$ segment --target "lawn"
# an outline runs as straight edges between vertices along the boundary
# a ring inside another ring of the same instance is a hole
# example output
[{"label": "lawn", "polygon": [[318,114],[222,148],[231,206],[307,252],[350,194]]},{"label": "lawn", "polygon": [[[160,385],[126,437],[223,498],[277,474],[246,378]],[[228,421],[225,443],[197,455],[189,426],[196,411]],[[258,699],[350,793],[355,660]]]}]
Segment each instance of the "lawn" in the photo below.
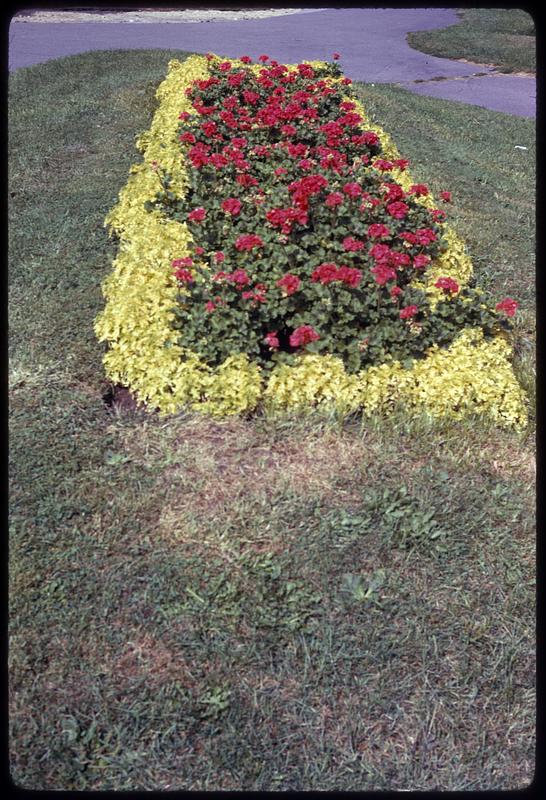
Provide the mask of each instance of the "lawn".
[{"label": "lawn", "polygon": [[531,397],[530,426],[522,435],[494,428],[480,420],[436,424],[398,412],[387,418],[337,420],[316,415],[215,421],[192,413],[163,418],[141,411],[113,410],[103,402],[109,390],[92,324],[104,304],[99,285],[109,273],[116,246],[102,226],[135,160],[134,135],[149,127],[169,59],[185,57],[180,51],[118,51],[80,55],[17,71],[9,80],[10,613],[10,755],[12,779],[29,790],[283,790],[512,789],[530,784],[534,770],[535,665],[534,280],[535,122],[381,86],[359,85],[361,100],[410,160],[414,178],[454,193],[449,221],[468,243],[479,285],[522,302],[515,340],[515,370]]},{"label": "lawn", "polygon": [[459,23],[445,28],[424,31],[410,32],[407,37],[408,43],[417,50],[439,57],[461,59],[480,64],[496,66],[500,72],[519,72],[536,73],[536,33],[534,20],[528,12],[522,9],[466,8],[458,12],[461,19]]}]

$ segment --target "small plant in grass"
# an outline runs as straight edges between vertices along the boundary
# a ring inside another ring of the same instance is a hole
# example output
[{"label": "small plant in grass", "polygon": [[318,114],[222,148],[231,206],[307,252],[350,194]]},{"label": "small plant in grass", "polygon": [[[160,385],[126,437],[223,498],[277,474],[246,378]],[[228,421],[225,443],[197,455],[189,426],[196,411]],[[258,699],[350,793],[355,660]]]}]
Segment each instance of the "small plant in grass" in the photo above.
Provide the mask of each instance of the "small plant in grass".
[{"label": "small plant in grass", "polygon": [[406,549],[410,549],[414,547],[431,548],[441,552],[445,550],[445,532],[435,518],[435,509],[422,509],[417,499],[412,497],[403,485],[394,491],[388,488],[381,490],[369,490],[365,496],[365,505],[368,510],[376,513],[379,518],[384,542],[389,545]]},{"label": "small plant in grass", "polygon": [[[189,187],[183,198],[172,192],[170,175],[157,170],[162,189],[146,208],[160,208],[168,217],[187,224],[193,239],[192,254],[172,261],[180,288],[173,322],[182,352],[196,353],[213,368],[235,354],[245,354],[267,371],[279,364],[293,364],[300,354],[327,354],[340,357],[349,373],[396,359],[407,366],[426,355],[432,345],[448,346],[463,328],[481,328],[487,337],[506,331],[518,305],[510,297],[495,306],[479,289],[460,285],[450,276],[440,276],[434,285],[440,293],[434,306],[428,302],[425,290],[416,284],[448,245],[443,237],[444,211],[419,202],[430,193],[426,185],[415,184],[405,191],[392,174],[408,165],[402,158],[393,163],[383,157],[380,139],[374,131],[364,129],[347,78],[343,78],[337,63],[314,66],[300,63],[294,70],[274,61],[256,70],[245,57],[238,65],[210,57],[208,78],[195,80],[186,92],[194,111],[181,113],[179,140],[189,171]],[[449,202],[450,192],[442,192],[442,201]]]}]

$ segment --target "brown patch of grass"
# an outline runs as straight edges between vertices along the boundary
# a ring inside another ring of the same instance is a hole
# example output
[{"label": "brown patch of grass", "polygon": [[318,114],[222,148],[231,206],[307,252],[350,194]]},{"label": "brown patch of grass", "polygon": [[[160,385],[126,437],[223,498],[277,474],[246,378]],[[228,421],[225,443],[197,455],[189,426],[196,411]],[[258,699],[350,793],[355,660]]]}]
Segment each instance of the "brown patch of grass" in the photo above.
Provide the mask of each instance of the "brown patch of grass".
[{"label": "brown patch of grass", "polygon": [[124,650],[117,655],[113,655],[109,670],[123,684],[130,683],[139,678],[144,678],[153,685],[161,685],[175,680],[182,686],[188,688],[195,686],[197,680],[196,676],[192,671],[193,662],[188,662],[180,651],[175,652],[149,633],[144,631],[137,631],[126,641]]},{"label": "brown patch of grass", "polygon": [[365,445],[362,439],[343,431],[296,432],[286,438],[270,439],[250,422],[242,420],[230,420],[220,423],[206,419],[193,418],[171,430],[168,437],[164,437],[160,429],[152,429],[147,426],[128,432],[125,444],[126,453],[130,459],[144,464],[162,467],[157,483],[165,488],[165,500],[159,525],[162,536],[179,540],[186,537],[185,523],[191,516],[207,524],[221,515],[225,520],[235,515],[241,503],[269,503],[276,495],[288,493],[298,497],[319,497],[326,502],[336,496],[345,503],[351,503],[350,480],[356,469],[367,469],[376,454],[376,448]]}]

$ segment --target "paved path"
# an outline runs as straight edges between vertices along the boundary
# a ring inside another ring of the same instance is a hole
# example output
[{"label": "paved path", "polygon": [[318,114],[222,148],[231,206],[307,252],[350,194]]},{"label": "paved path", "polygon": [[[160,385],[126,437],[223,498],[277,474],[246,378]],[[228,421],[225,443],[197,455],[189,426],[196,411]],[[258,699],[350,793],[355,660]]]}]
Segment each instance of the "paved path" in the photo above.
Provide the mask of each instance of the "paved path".
[{"label": "paved path", "polygon": [[[232,58],[245,54],[255,58],[264,53],[275,59],[289,63],[307,59],[330,59],[333,52],[341,52],[341,65],[346,75],[356,80],[373,83],[397,83],[414,92],[455,100],[521,116],[534,117],[536,113],[536,83],[533,77],[497,75],[493,68],[430,56],[410,48],[406,41],[408,31],[432,29],[458,23],[458,17],[453,9],[384,9],[344,8],[340,9],[320,9],[268,18],[225,21],[160,23],[50,22],[12,21],[9,31],[9,70],[45,62],[51,59],[94,50],[162,48],[186,50],[201,53],[209,51]],[[471,77],[477,73],[487,73],[487,77]],[[447,79],[439,81],[431,80],[439,77]]]}]

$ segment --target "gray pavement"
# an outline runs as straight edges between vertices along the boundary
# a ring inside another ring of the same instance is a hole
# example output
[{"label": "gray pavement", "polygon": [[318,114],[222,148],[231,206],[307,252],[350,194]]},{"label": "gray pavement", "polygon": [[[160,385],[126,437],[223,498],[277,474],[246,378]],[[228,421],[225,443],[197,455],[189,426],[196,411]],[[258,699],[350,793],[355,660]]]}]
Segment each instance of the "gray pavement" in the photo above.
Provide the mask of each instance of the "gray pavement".
[{"label": "gray pavement", "polygon": [[513,115],[534,118],[536,114],[536,82],[535,78],[518,75],[511,75],[496,73],[487,76],[412,84],[401,82],[401,86],[418,94],[482,106],[495,111],[507,112]]},{"label": "gray pavement", "polygon": [[[231,21],[110,24],[95,22],[12,22],[9,31],[9,71],[45,62],[51,59],[96,50],[161,48],[186,50],[201,53],[209,51],[232,58],[245,54],[255,58],[264,53],[279,61],[289,63],[309,59],[330,59],[333,52],[342,53],[341,65],[345,74],[355,80],[373,83],[396,83],[416,93],[449,99],[521,116],[532,117],[536,115],[536,78],[496,74],[494,68],[430,56],[410,48],[405,35],[410,31],[440,28],[459,22],[453,9],[391,9],[345,8],[340,9],[320,9],[274,17]],[[487,73],[486,77],[471,77],[477,73]]]}]

